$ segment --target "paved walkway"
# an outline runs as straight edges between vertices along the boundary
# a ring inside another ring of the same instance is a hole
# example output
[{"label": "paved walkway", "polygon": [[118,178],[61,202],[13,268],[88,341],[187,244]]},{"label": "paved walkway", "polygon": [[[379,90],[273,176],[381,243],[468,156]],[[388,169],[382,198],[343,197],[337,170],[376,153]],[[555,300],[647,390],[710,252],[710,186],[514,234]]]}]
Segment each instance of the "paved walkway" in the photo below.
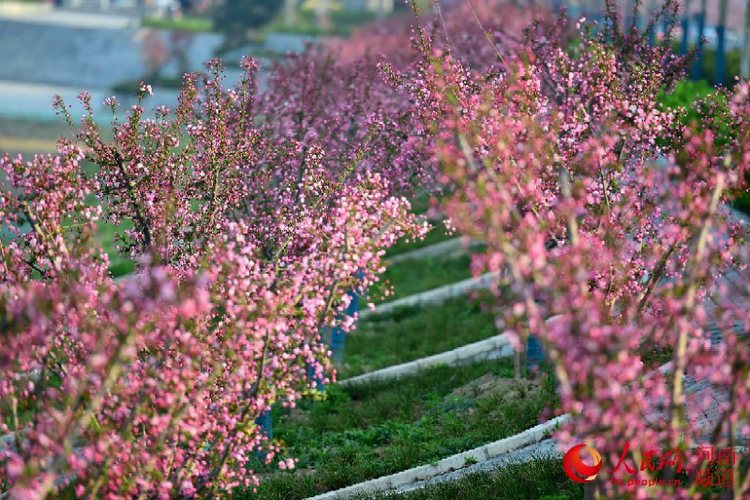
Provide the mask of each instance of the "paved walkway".
[{"label": "paved walkway", "polygon": [[[55,115],[52,105],[54,95],[60,95],[72,107],[71,111],[74,117],[79,118],[82,114],[82,110],[78,104],[77,96],[81,88],[73,87],[32,83],[24,83],[0,80],[0,114],[6,117],[48,121],[61,119]],[[144,103],[149,110],[161,105],[173,106],[177,101],[178,90],[166,89],[157,89],[154,96],[147,98]],[[95,89],[90,91],[97,118],[105,122],[110,120],[111,116],[102,103],[104,99],[113,95],[112,91],[108,89]],[[134,98],[125,97],[119,97],[123,109],[134,102]]]}]

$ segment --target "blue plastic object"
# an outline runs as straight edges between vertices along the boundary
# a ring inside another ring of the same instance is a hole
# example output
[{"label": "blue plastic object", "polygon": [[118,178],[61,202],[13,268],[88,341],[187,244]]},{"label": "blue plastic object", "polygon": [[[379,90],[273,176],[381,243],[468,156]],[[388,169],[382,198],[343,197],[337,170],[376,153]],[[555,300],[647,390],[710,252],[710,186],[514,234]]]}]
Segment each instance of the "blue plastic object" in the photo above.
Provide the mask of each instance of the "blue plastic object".
[{"label": "blue plastic object", "polygon": [[542,344],[536,336],[530,335],[527,340],[526,349],[526,358],[527,370],[530,370],[539,366],[539,364],[544,360],[544,354]]},{"label": "blue plastic object", "polygon": [[[342,328],[337,326],[332,329],[330,336],[329,345],[331,350],[333,359],[339,363],[343,360],[345,344],[346,334]],[[347,293],[351,299],[349,304],[344,313],[347,317],[353,317],[360,309],[360,297],[355,291],[351,291]]]},{"label": "blue plastic object", "polygon": [[704,57],[703,44],[703,40],[705,32],[705,26],[706,14],[704,9],[698,15],[698,30],[696,42],[697,52],[692,69],[691,76],[693,80],[698,80],[702,78],[703,74]]},{"label": "blue plastic object", "polygon": [[716,70],[715,77],[715,85],[724,84],[725,80],[726,70],[725,56],[726,28],[722,25],[716,26],[717,38]]},{"label": "blue plastic object", "polygon": [[255,420],[256,425],[260,427],[263,433],[269,438],[273,438],[273,424],[272,413],[269,409],[259,415]]}]

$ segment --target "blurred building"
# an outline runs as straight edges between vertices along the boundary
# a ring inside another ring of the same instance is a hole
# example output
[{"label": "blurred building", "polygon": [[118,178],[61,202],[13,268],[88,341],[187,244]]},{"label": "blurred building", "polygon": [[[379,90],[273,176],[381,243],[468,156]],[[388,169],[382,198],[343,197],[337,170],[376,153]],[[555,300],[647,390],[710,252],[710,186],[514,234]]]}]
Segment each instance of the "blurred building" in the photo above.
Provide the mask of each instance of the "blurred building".
[{"label": "blurred building", "polygon": [[118,12],[141,15],[168,15],[181,7],[181,2],[178,0],[54,0],[55,5],[81,11],[94,12]]}]

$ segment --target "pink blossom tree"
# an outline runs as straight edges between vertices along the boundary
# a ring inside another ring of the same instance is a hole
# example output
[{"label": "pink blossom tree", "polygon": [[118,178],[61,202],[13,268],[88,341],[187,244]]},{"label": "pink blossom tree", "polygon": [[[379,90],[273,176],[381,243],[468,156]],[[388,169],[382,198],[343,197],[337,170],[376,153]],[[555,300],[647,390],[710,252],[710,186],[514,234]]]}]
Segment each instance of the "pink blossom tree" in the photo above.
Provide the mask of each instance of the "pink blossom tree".
[{"label": "pink blossom tree", "polygon": [[[685,64],[666,48],[650,46],[645,37],[633,31],[622,34],[612,8],[609,27],[582,24],[575,45],[568,45],[562,29],[539,26],[531,30],[525,46],[505,57],[500,71],[482,70],[454,52],[436,49],[423,30],[416,37],[425,57],[420,76],[413,80],[413,94],[424,106],[422,121],[431,124],[437,138],[433,153],[453,194],[444,209],[461,233],[486,242],[489,251],[477,259],[484,269],[499,272],[496,291],[509,306],[500,311],[499,324],[522,352],[526,335],[533,334],[542,340],[558,384],[562,411],[574,417],[558,435],[563,445],[584,441],[604,454],[608,463],[597,478],[597,488],[610,494],[656,495],[670,498],[696,495],[709,462],[695,460],[690,453],[700,443],[733,449],[750,438],[746,330],[749,323],[745,230],[727,211],[728,195],[746,190],[745,176],[750,162],[749,85],[741,83],[728,98],[724,121],[732,136],[719,140],[711,127],[696,129],[679,126],[675,113],[661,108],[656,96],[680,78]],[[657,457],[654,467],[640,468],[641,477],[681,478],[681,485],[634,490],[609,480],[637,473],[645,456]],[[729,487],[737,499],[747,494],[750,476],[737,462],[730,466],[734,478]],[[615,467],[623,455],[628,467]]]},{"label": "pink blossom tree", "polygon": [[[283,468],[294,466],[253,422],[274,403],[289,405],[314,386],[309,378],[310,366],[319,380],[332,375],[321,333],[347,304],[347,289],[368,287],[378,276],[384,249],[407,232],[418,235],[422,230],[384,172],[359,166],[387,154],[380,150],[408,140],[400,135],[363,144],[358,136],[306,137],[304,146],[268,121],[254,85],[254,64],[245,62],[246,76],[236,88],[225,89],[216,62],[204,79],[187,75],[176,111],[160,108],[153,119],[145,117],[141,102],[131,108],[124,123],[114,119],[112,141],[105,140],[95,123],[89,95],[80,95],[87,114],[71,139],[60,139],[57,155],[1,159],[0,226],[9,234],[0,241],[0,432],[0,490],[14,498],[39,498],[71,490],[76,496],[133,497],[213,496],[238,486],[251,487],[259,480],[247,466],[259,451]],[[108,257],[93,238],[99,220],[132,225],[121,235],[122,247],[138,264],[136,274],[116,283],[108,273]],[[374,126],[369,115],[346,118],[363,129]],[[65,104],[59,101],[58,109],[73,126]],[[112,98],[106,102],[115,113],[118,103]],[[144,83],[141,98],[152,91]]]}]

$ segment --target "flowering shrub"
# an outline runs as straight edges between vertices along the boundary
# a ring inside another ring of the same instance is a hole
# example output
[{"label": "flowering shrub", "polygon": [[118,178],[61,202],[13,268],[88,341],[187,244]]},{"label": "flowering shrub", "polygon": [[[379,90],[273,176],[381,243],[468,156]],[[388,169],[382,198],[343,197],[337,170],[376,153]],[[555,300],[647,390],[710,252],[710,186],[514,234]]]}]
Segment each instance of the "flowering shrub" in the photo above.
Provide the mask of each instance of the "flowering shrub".
[{"label": "flowering shrub", "polygon": [[[523,41],[524,32],[535,19],[546,14],[544,5],[516,4],[502,0],[481,0],[446,2],[430,2],[433,12],[421,13],[416,10],[416,2],[404,0],[413,6],[412,13],[392,16],[377,23],[371,23],[356,31],[346,40],[331,40],[327,45],[338,61],[351,64],[371,56],[379,56],[397,69],[406,70],[420,59],[420,50],[412,45],[410,41],[417,25],[435,35],[432,42],[438,46],[450,46],[450,50],[461,55],[463,61],[486,69],[497,63],[498,54],[512,53],[514,47]],[[494,43],[487,44],[488,39]]]},{"label": "flowering shrub", "polygon": [[[266,94],[256,90],[253,63],[245,63],[246,76],[236,88],[224,89],[217,63],[205,79],[186,77],[177,110],[160,109],[149,120],[140,101],[123,121],[113,120],[113,140],[105,140],[94,122],[89,96],[80,96],[88,113],[72,139],[60,140],[57,155],[1,159],[0,328],[0,491],[18,499],[66,493],[82,496],[209,496],[258,482],[248,465],[258,452],[284,469],[294,466],[253,422],[274,403],[290,405],[331,371],[320,332],[339,320],[352,287],[366,288],[377,279],[384,249],[402,235],[422,233],[403,196],[417,184],[433,189],[435,162],[442,168],[438,178],[453,195],[444,209],[461,232],[488,245],[476,264],[497,274],[505,305],[498,322],[521,351],[527,334],[539,335],[554,367],[564,411],[574,416],[558,436],[565,442],[585,440],[618,464],[625,442],[634,459],[655,449],[683,452],[703,441],[730,448],[749,438],[748,351],[743,335],[748,326],[748,287],[735,279],[746,270],[745,231],[725,208],[728,196],[748,190],[745,181],[750,155],[750,95],[745,82],[721,99],[719,123],[685,127],[678,112],[661,107],[658,96],[681,79],[686,62],[632,30],[622,33],[612,7],[605,26],[582,23],[574,44],[565,25],[535,24],[522,36],[517,24],[499,30],[515,7],[494,11],[478,3],[435,14],[430,30],[417,29],[413,49],[376,68],[368,51],[371,33],[360,34],[347,57],[335,62],[328,52],[310,52],[277,66]],[[108,258],[92,237],[100,220],[126,225],[120,245],[138,264],[138,273],[116,283],[107,272]],[[697,487],[694,476],[658,492],[668,497],[691,495]],[[599,488],[615,494],[620,486],[607,480],[628,467],[601,472]],[[747,492],[750,475],[735,465],[734,493]],[[683,464],[672,460],[662,474],[681,477]],[[388,42],[403,47],[405,33]],[[63,102],[57,108],[74,126]]]},{"label": "flowering shrub", "polygon": [[303,161],[315,144],[326,144],[326,157],[323,161],[324,171],[331,175],[340,175],[343,169],[351,168],[360,173],[378,173],[390,181],[396,193],[412,193],[416,185],[429,189],[433,183],[433,170],[425,161],[425,138],[408,96],[396,81],[389,81],[387,73],[380,68],[375,57],[367,56],[353,62],[339,61],[332,50],[311,48],[304,54],[290,57],[276,67],[267,84],[274,90],[265,94],[259,103],[266,120],[264,127],[271,130],[274,136],[283,137],[297,152],[291,159]]},{"label": "flowering shrub", "polygon": [[[745,175],[750,164],[749,85],[738,85],[723,117],[734,136],[719,143],[709,127],[698,130],[682,127],[673,112],[658,106],[658,92],[672,88],[685,63],[632,30],[623,36],[612,13],[607,26],[583,25],[575,45],[566,44],[560,29],[539,27],[531,31],[526,45],[504,60],[502,71],[483,71],[454,53],[434,51],[424,31],[425,62],[421,76],[413,81],[413,95],[425,105],[423,120],[431,124],[437,137],[434,153],[454,194],[444,208],[457,228],[468,236],[485,241],[489,250],[478,260],[488,270],[498,272],[504,302],[514,304],[501,312],[499,323],[521,351],[528,333],[541,337],[557,378],[563,411],[574,416],[559,436],[564,444],[584,440],[617,464],[627,443],[626,467],[603,468],[597,483],[602,492],[624,493],[627,481],[615,485],[610,478],[623,475],[647,453],[673,451],[672,460],[659,468],[666,477],[683,477],[682,485],[638,490],[638,495],[686,496],[696,492],[696,475],[683,476],[688,465],[705,470],[709,463],[689,464],[676,459],[700,442],[732,448],[750,437],[747,373],[750,366],[744,333],[749,323],[745,281],[729,279],[744,271],[748,255],[743,245],[745,232],[726,209],[727,193],[746,191]],[[737,461],[733,486],[738,497],[748,490],[750,478]],[[702,381],[698,391],[688,380]]]},{"label": "flowering shrub", "polygon": [[[253,422],[276,401],[288,406],[330,372],[327,349],[321,344],[321,333],[348,303],[347,289],[371,285],[381,270],[382,250],[407,232],[418,235],[421,230],[384,170],[375,169],[376,160],[395,162],[400,150],[409,152],[408,140],[364,112],[346,117],[348,126],[359,130],[376,129],[381,138],[364,143],[358,133],[290,136],[284,133],[285,122],[274,122],[272,98],[256,95],[253,63],[245,62],[246,76],[236,88],[224,89],[216,62],[204,80],[186,75],[177,110],[159,109],[153,119],[145,118],[140,99],[122,123],[114,119],[112,141],[105,140],[94,122],[90,97],[80,95],[87,114],[72,139],[61,139],[57,155],[1,159],[0,224],[7,236],[0,240],[0,433],[0,490],[15,498],[36,498],[68,491],[78,496],[131,497],[211,496],[234,487],[258,484],[248,464],[261,449],[267,461],[275,460],[278,450]],[[121,236],[121,247],[139,263],[136,274],[116,283],[107,272],[108,258],[93,238],[98,220],[131,225]],[[64,102],[57,107],[73,126]],[[292,459],[282,459],[280,468],[294,467]],[[142,84],[141,99],[152,90]],[[116,111],[116,100],[106,101]]]}]

